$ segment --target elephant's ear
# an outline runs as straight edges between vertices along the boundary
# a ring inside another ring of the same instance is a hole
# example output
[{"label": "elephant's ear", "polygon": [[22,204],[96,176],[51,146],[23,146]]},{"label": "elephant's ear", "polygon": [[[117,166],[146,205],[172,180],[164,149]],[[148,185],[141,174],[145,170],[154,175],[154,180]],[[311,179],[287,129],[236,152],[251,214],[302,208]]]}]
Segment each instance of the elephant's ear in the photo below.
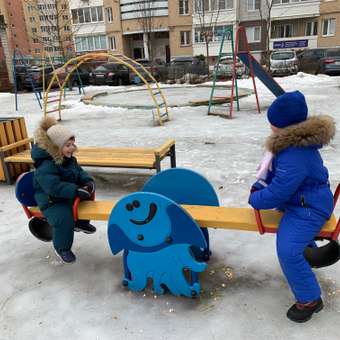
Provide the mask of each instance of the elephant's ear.
[{"label": "elephant's ear", "polygon": [[176,204],[170,204],[167,209],[167,212],[171,222],[172,231],[171,232],[171,236],[174,244],[189,244],[195,246],[206,249],[207,245],[205,238],[200,228],[197,224],[181,207]]},{"label": "elephant's ear", "polygon": [[110,224],[108,228],[108,239],[111,250],[114,255],[118,254],[118,253],[124,249],[130,249],[129,245],[131,242],[126,236],[119,226],[115,224]]}]

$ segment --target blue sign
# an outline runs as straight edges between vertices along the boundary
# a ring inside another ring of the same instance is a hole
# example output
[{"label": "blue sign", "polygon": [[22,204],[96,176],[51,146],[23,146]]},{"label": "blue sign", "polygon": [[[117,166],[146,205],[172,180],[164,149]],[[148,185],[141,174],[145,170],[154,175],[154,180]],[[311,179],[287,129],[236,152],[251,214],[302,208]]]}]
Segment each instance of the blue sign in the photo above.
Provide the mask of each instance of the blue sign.
[{"label": "blue sign", "polygon": [[293,48],[303,48],[308,47],[308,39],[304,39],[302,40],[297,40],[281,41],[277,41],[273,43],[273,47],[274,49]]}]

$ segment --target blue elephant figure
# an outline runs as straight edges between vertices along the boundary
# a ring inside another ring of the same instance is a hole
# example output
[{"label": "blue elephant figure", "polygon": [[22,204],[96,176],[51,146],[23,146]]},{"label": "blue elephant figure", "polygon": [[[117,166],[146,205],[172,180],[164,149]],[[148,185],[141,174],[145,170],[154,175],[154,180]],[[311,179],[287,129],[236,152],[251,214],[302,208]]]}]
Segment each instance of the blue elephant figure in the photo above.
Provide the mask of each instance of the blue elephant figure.
[{"label": "blue elephant figure", "polygon": [[[207,264],[195,258],[193,248],[207,249],[206,240],[200,228],[192,218],[177,204],[164,196],[158,194],[146,192],[137,192],[129,195],[120,200],[113,209],[109,219],[108,236],[110,247],[113,254],[117,254],[124,249],[124,274],[123,285],[134,291],[141,291],[146,287],[148,279],[152,278],[153,290],[158,294],[163,294],[167,288],[173,295],[195,296],[200,293],[200,285],[197,273],[204,271]],[[192,278],[190,282],[185,278],[184,270],[190,271]]]}]

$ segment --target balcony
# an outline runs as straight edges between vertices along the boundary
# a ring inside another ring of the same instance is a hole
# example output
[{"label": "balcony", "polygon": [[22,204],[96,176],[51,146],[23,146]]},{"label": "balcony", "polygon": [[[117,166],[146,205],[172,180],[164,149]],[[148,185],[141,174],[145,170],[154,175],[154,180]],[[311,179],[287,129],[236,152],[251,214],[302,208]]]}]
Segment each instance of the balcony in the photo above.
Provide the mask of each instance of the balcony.
[{"label": "balcony", "polygon": [[305,18],[310,17],[318,17],[320,14],[320,0],[285,0],[290,2],[288,3],[280,3],[273,5],[271,13],[271,17],[273,21],[277,20],[281,20],[294,19],[305,17]]}]

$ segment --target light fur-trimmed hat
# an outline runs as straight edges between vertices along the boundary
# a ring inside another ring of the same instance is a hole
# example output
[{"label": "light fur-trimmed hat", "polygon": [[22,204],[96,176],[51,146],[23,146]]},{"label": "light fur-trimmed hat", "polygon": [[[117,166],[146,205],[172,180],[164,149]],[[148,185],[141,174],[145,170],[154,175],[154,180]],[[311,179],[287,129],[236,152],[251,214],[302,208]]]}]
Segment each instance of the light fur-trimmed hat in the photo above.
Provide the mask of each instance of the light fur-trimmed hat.
[{"label": "light fur-trimmed hat", "polygon": [[66,143],[66,142],[72,138],[75,138],[75,135],[72,131],[65,127],[57,123],[56,119],[52,117],[46,117],[41,121],[40,126],[46,133],[49,138],[52,142],[54,144],[60,148],[61,150]]}]

